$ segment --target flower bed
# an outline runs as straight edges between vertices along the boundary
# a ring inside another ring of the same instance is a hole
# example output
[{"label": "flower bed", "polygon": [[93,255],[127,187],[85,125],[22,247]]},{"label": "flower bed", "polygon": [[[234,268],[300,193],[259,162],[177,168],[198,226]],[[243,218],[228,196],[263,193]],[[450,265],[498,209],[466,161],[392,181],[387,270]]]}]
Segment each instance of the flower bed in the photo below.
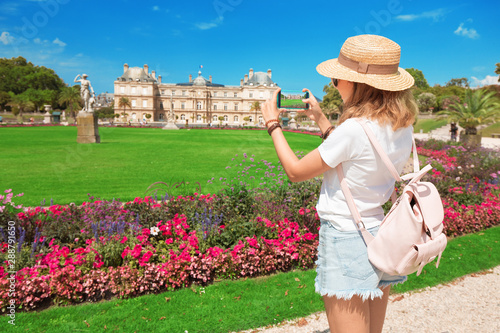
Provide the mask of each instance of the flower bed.
[{"label": "flower bed", "polygon": [[[279,271],[312,268],[316,259],[319,219],[314,208],[321,183],[319,179],[293,184],[287,181],[282,168],[265,161],[255,162],[253,156],[244,155],[229,168],[240,168],[237,178],[230,180],[220,177],[222,190],[215,194],[180,196],[148,196],[128,202],[97,200],[91,197],[82,205],[54,205],[23,209],[11,202],[15,197],[11,191],[0,197],[0,236],[2,240],[0,275],[0,308],[5,312],[12,284],[15,280],[16,306],[23,310],[32,310],[52,304],[68,304],[107,299],[112,296],[127,297],[181,288],[194,284],[205,285],[217,280],[264,275]],[[435,183],[442,195],[445,212],[444,227],[449,237],[484,229],[500,223],[499,187],[500,167],[498,152],[448,145],[432,142],[418,142],[419,154],[436,168],[426,178]],[[10,275],[8,233],[7,221],[15,221],[15,279]]]}]

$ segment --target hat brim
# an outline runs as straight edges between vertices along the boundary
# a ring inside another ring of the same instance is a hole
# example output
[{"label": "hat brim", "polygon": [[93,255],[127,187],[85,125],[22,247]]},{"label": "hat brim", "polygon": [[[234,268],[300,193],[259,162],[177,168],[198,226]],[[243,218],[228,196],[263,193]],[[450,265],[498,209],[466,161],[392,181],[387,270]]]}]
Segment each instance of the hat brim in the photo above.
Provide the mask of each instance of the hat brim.
[{"label": "hat brim", "polygon": [[414,79],[407,71],[400,67],[398,67],[398,72],[394,74],[363,74],[355,71],[340,64],[337,58],[321,62],[316,68],[319,74],[329,78],[333,78],[355,82],[365,83],[366,84],[382,90],[393,91],[398,91],[405,90],[412,87],[414,84]]}]

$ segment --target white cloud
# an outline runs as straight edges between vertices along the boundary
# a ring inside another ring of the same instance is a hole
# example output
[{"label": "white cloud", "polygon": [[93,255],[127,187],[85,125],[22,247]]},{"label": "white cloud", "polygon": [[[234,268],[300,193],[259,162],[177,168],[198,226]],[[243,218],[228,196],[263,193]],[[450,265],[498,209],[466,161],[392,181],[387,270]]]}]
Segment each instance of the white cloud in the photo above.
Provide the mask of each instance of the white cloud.
[{"label": "white cloud", "polygon": [[479,79],[473,76],[472,77],[472,86],[476,86],[479,87],[489,85],[499,85],[500,83],[498,80],[499,78],[498,76],[494,76],[488,75],[483,79]]},{"label": "white cloud", "polygon": [[4,44],[5,45],[12,44],[14,41],[14,37],[11,36],[9,32],[5,31],[3,31],[0,36],[0,42]]},{"label": "white cloud", "polygon": [[155,5],[155,7],[154,5],[152,9],[154,10],[152,11],[156,11],[160,10],[159,6]]},{"label": "white cloud", "polygon": [[53,43],[62,47],[66,46],[67,44],[63,42],[58,38],[57,38],[51,43]]},{"label": "white cloud", "polygon": [[448,11],[446,9],[440,8],[442,9],[438,9],[431,11],[429,11],[418,14],[412,14],[400,15],[396,16],[396,20],[403,21],[412,21],[420,19],[431,19],[435,22],[439,21]]},{"label": "white cloud", "polygon": [[218,17],[218,18],[214,20],[211,22],[207,22],[195,23],[196,28],[200,29],[201,30],[206,30],[214,28],[220,25],[223,21],[223,17]]},{"label": "white cloud", "polygon": [[479,38],[479,35],[475,29],[471,28],[464,28],[464,23],[461,23],[458,28],[454,31],[454,34],[461,36],[467,37],[468,38],[475,39]]}]

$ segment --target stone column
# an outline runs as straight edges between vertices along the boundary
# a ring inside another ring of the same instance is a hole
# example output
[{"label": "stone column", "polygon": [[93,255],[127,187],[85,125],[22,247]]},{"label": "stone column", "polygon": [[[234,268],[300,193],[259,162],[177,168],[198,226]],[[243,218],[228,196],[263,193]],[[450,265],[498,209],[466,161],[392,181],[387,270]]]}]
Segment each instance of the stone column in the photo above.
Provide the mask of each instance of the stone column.
[{"label": "stone column", "polygon": [[77,143],[100,143],[100,137],[98,131],[98,119],[93,113],[85,112],[79,112],[77,116]]}]

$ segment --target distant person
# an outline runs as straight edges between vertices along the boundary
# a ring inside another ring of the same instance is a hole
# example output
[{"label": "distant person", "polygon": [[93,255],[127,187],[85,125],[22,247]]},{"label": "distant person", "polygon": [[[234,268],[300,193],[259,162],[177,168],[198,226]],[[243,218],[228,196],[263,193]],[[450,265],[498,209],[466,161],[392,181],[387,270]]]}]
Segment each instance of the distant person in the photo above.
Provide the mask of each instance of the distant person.
[{"label": "distant person", "polygon": [[451,141],[457,142],[457,136],[458,128],[457,126],[453,121],[450,125]]},{"label": "distant person", "polygon": [[[380,145],[400,173],[411,155],[413,123],[419,110],[411,90],[414,83],[413,77],[399,65],[401,48],[398,44],[382,36],[362,35],[348,38],[342,46],[338,58],[324,61],[315,68],[320,74],[329,78],[344,102],[344,111],[340,116],[338,126],[334,129],[311,92],[305,101],[310,107],[302,112],[317,124],[322,133],[321,137],[324,141],[318,147],[300,159],[295,155],[282,131],[279,121],[280,110],[276,102],[279,89],[275,91],[273,98],[262,105],[262,114],[282,166],[292,182],[299,182],[323,175],[322,185],[316,209],[321,221],[316,270],[315,290],[322,296],[331,332],[341,333],[362,332],[378,333],[382,332],[391,285],[406,281],[406,276],[395,276],[384,273],[372,265],[368,259],[367,248],[360,234],[361,229],[376,235],[384,216],[382,205],[388,201],[394,189],[395,180],[374,149],[362,127],[356,119],[363,121],[374,133]],[[339,165],[343,168],[343,172],[363,220],[363,225],[356,226],[340,186],[336,170]]]}]

